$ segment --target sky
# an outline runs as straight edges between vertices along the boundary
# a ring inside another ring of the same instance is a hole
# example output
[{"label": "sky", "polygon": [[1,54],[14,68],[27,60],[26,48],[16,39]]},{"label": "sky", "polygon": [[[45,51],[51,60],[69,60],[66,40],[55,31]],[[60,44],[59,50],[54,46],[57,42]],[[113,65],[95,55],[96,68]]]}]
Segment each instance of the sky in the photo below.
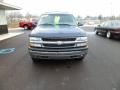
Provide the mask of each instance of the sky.
[{"label": "sky", "polygon": [[53,11],[58,11],[69,12],[75,15],[76,16],[80,15],[80,16],[84,17],[87,16],[99,16],[97,15],[110,16],[114,15],[116,16],[120,15],[120,7],[119,3],[120,1],[118,0],[4,0],[4,2],[14,5],[18,6],[22,8],[23,9],[19,11],[24,15],[29,12],[30,13],[36,15],[41,15],[41,13]]}]

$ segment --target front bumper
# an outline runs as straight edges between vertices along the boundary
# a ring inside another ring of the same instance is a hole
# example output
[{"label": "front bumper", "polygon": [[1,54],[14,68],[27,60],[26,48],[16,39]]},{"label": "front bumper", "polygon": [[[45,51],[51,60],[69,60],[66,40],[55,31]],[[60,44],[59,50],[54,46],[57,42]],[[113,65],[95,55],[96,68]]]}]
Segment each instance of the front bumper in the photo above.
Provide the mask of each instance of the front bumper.
[{"label": "front bumper", "polygon": [[44,59],[60,59],[58,60],[63,59],[72,59],[84,57],[87,53],[88,51],[88,47],[84,48],[81,48],[77,49],[79,48],[68,50],[70,49],[66,50],[56,50],[56,51],[42,50],[38,49],[37,51],[37,49],[29,48],[29,52],[31,57],[33,58]]}]

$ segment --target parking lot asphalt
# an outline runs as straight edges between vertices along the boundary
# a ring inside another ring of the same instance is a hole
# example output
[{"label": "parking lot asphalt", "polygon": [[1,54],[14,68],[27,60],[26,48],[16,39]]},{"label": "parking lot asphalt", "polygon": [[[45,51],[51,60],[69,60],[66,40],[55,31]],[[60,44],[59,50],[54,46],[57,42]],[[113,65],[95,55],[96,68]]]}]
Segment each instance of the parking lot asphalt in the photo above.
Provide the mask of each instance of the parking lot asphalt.
[{"label": "parking lot asphalt", "polygon": [[87,33],[89,41],[88,40],[89,49],[87,57],[81,62],[82,61],[75,61],[71,60],[65,61],[43,61],[36,64],[33,63],[29,55],[27,47],[28,45],[28,36],[31,31],[30,30],[26,31],[25,32],[25,33],[20,35],[0,42],[0,49],[12,48],[16,48],[13,52],[5,54],[0,54],[0,90],[120,90],[120,40],[118,39],[114,39],[110,40],[104,37],[99,36],[95,35],[93,31],[93,27],[82,27]]}]

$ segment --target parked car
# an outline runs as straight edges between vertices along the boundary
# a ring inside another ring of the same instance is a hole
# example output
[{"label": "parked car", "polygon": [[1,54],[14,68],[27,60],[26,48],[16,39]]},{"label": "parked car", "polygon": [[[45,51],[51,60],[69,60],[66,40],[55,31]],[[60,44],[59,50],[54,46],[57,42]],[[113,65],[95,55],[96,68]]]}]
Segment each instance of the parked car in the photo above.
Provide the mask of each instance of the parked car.
[{"label": "parked car", "polygon": [[36,27],[37,23],[37,19],[33,19],[29,20],[21,20],[19,23],[19,27],[21,27],[25,29],[25,30],[32,29],[35,27]]},{"label": "parked car", "polygon": [[41,15],[40,19],[37,26],[31,33],[29,36],[29,52],[32,59],[35,63],[38,59],[54,59],[58,60],[67,59],[74,59],[83,60],[83,59],[86,55],[88,51],[88,46],[87,42],[88,40],[86,34],[83,30],[79,28],[73,15],[71,14],[59,12],[53,12],[49,13],[46,13]]},{"label": "parked car", "polygon": [[96,34],[98,35],[99,33],[103,34],[108,38],[110,39],[114,37],[115,36],[120,37],[120,20],[113,20],[105,22],[104,22],[96,27],[95,26],[95,30],[94,28]]}]

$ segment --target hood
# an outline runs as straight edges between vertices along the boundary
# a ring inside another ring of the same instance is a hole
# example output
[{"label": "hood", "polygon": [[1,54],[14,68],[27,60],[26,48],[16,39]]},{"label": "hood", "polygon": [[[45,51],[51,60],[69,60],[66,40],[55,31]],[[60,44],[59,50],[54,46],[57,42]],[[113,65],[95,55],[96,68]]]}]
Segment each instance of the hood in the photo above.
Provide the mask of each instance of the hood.
[{"label": "hood", "polygon": [[84,31],[78,27],[74,26],[38,26],[31,32],[30,36],[37,37],[43,37],[41,38],[46,37],[75,37],[86,36],[86,35],[85,31]]}]

